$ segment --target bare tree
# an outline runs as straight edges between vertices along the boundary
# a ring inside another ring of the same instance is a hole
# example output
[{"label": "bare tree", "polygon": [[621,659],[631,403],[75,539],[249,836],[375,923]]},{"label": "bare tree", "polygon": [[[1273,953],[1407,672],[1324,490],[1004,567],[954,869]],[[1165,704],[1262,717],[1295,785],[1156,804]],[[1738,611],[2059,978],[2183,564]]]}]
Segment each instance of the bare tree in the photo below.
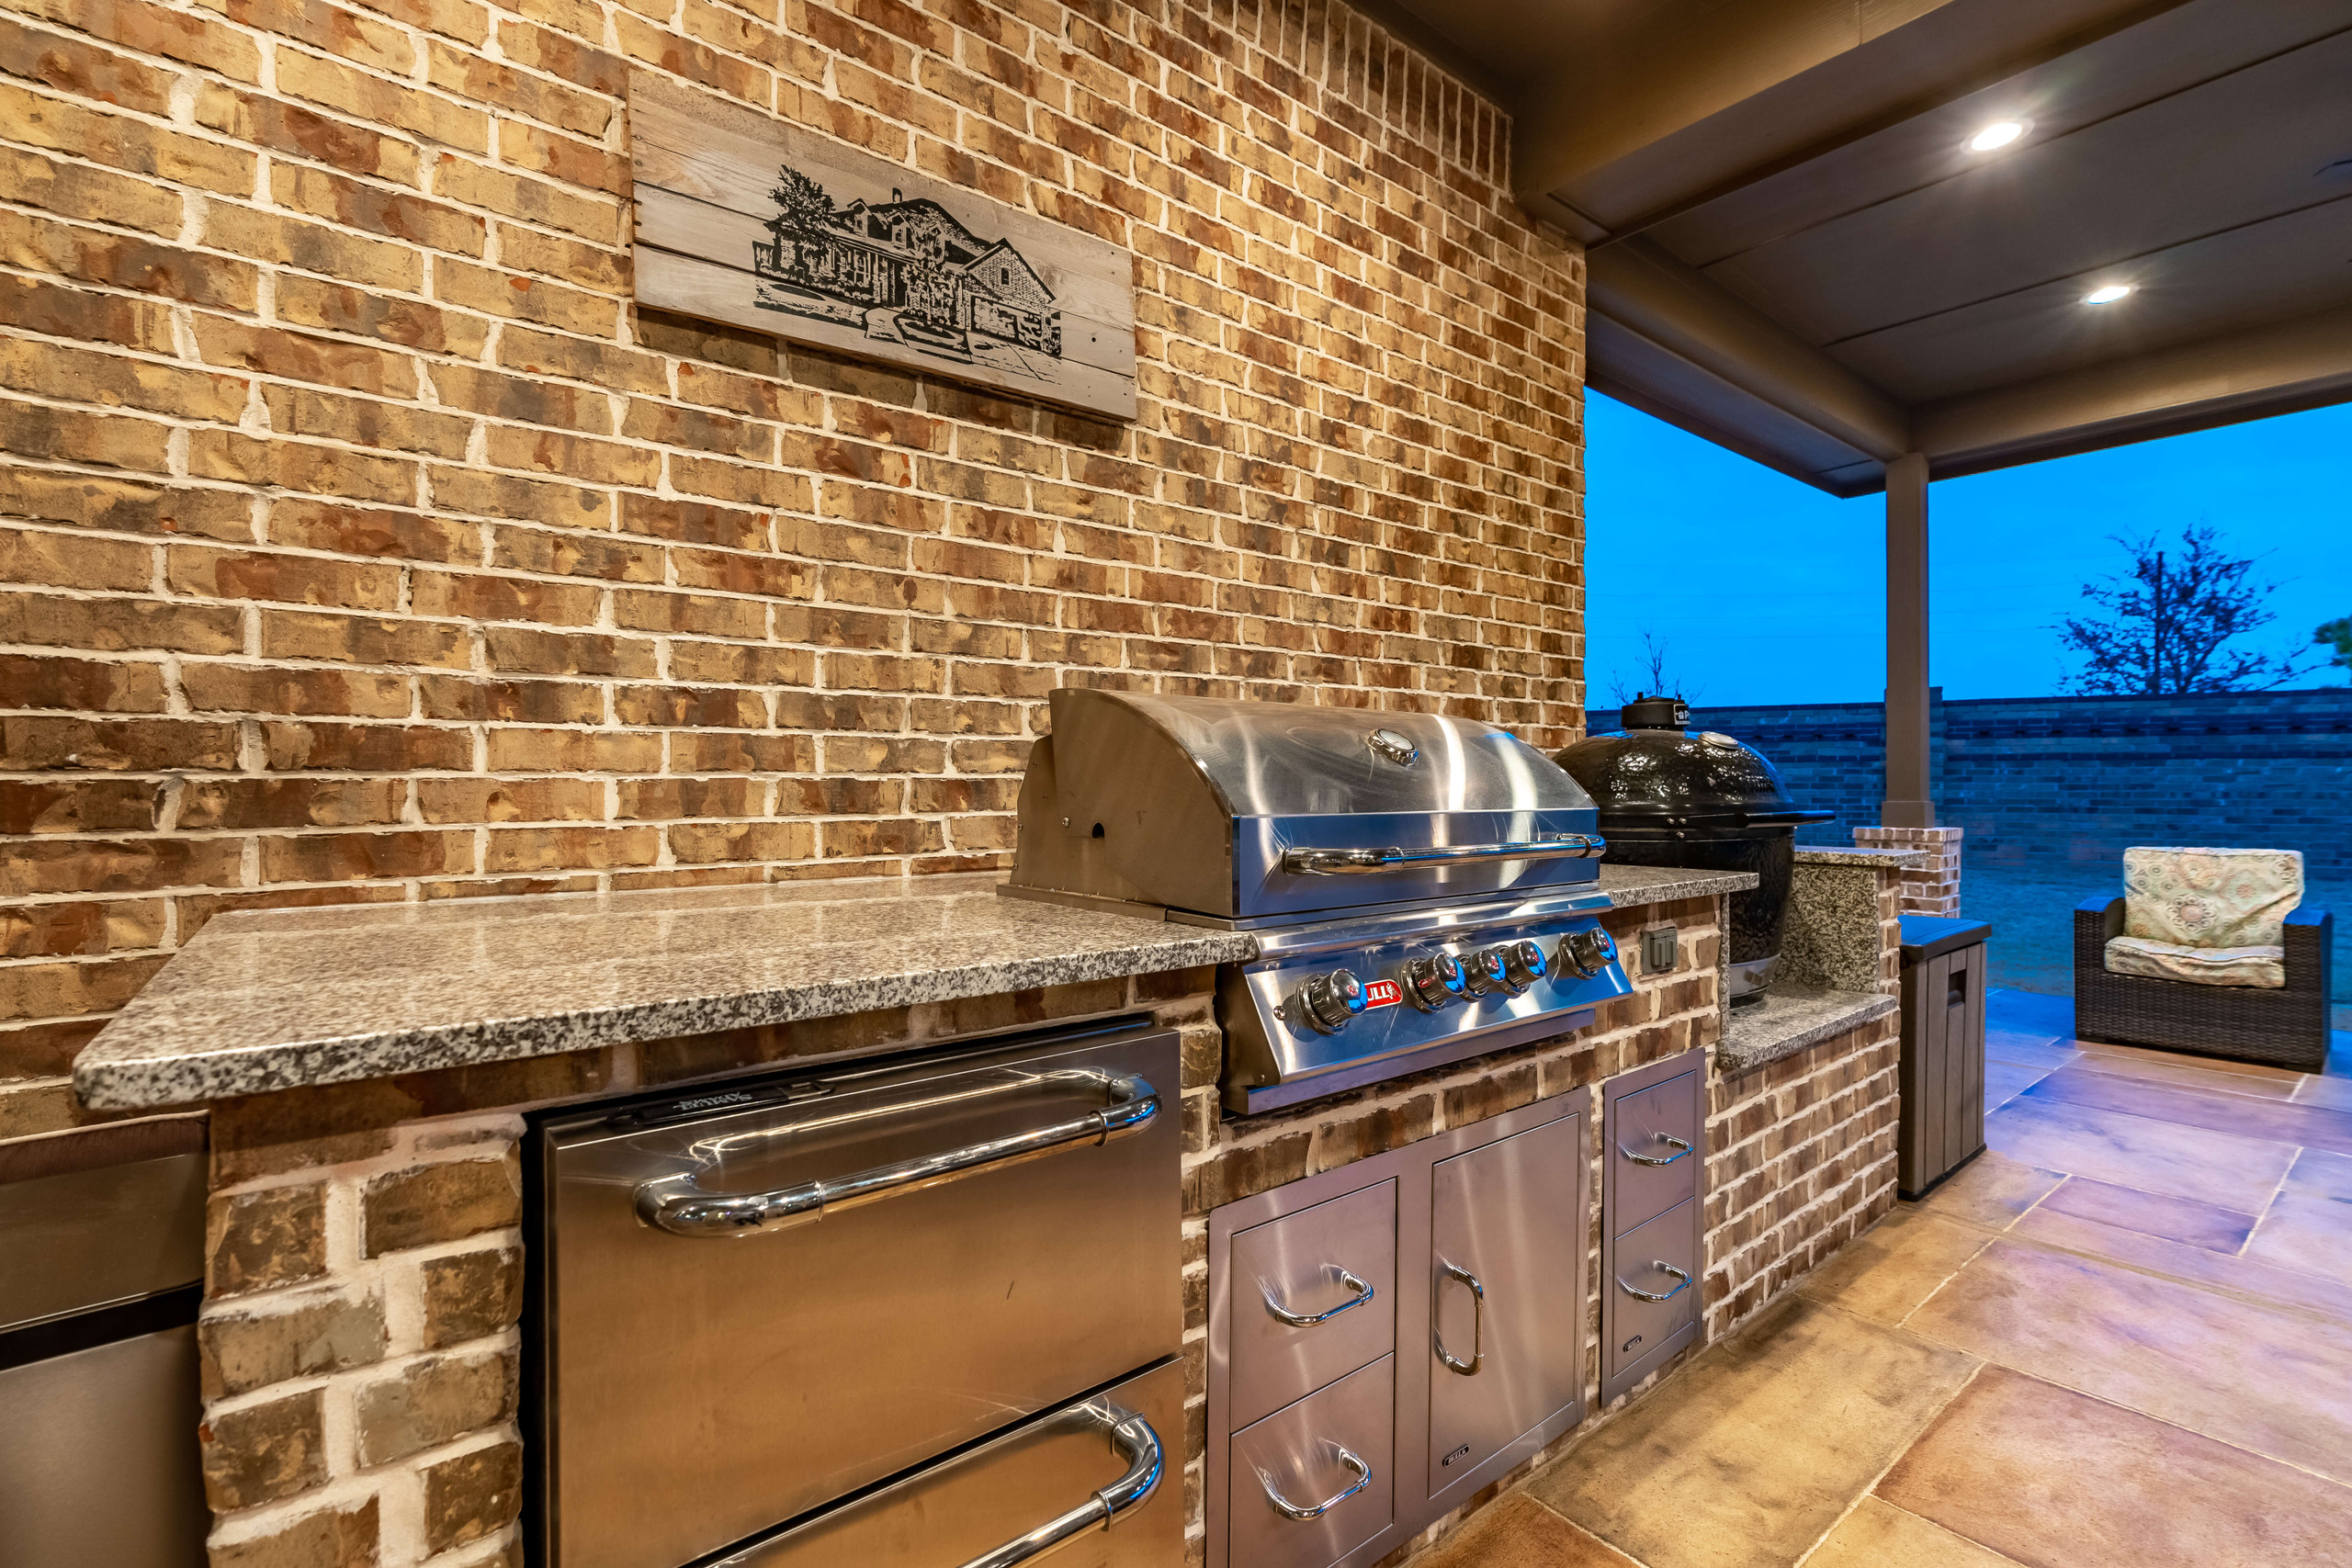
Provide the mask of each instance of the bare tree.
[{"label": "bare tree", "polygon": [[2265,604],[2279,585],[2250,579],[2256,559],[2232,557],[2220,547],[2218,530],[2200,524],[2183,532],[2177,550],[2160,549],[2156,536],[2114,539],[2133,558],[2131,573],[2086,585],[2082,592],[2106,614],[2067,619],[2057,628],[2062,646],[2082,656],[2084,667],[2072,678],[2075,690],[2092,694],[2153,694],[2271,689],[2312,672],[2303,654],[2269,655],[2228,645],[2277,619]]},{"label": "bare tree", "polygon": [[1611,701],[1620,706],[1643,695],[1678,695],[1687,702],[1695,701],[1699,689],[1679,682],[1668,671],[1668,646],[1646,631],[1642,636],[1643,656],[1634,671],[1635,687],[1629,689],[1626,680],[1622,674],[1611,679]]},{"label": "bare tree", "polygon": [[2352,683],[2352,616],[2345,616],[2323,624],[2315,629],[2313,643],[2330,648],[2334,656],[2327,662],[2330,668],[2345,669],[2347,672],[2347,683]]}]

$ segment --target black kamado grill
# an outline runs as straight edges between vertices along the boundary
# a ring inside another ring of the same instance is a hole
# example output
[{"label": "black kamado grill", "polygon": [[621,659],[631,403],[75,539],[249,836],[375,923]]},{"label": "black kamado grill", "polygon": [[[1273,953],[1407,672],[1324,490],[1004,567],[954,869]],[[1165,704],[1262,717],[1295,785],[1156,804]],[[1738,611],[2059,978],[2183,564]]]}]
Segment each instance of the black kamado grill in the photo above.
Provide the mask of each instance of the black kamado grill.
[{"label": "black kamado grill", "polygon": [[1623,732],[1589,737],[1556,753],[1556,760],[1595,800],[1610,862],[1747,872],[1758,875],[1758,888],[1731,896],[1727,988],[1732,1000],[1759,995],[1770,984],[1778,959],[1793,870],[1795,827],[1833,819],[1835,812],[1802,808],[1790,798],[1775,768],[1762,754],[1731,737],[1715,732],[1686,733],[1690,708],[1679,698],[1643,696],[1622,709]]}]

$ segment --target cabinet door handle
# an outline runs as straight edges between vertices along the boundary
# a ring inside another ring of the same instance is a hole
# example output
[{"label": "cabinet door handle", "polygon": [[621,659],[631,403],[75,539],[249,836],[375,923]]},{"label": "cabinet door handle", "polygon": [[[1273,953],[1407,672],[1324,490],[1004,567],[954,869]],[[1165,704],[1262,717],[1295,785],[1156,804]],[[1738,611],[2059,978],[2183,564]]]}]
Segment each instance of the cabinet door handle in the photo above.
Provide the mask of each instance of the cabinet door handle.
[{"label": "cabinet door handle", "polygon": [[1663,1157],[1638,1154],[1620,1144],[1620,1153],[1626,1158],[1639,1164],[1651,1167],[1662,1167],[1671,1165],[1691,1152],[1694,1145],[1690,1143],[1661,1132],[1655,1134],[1656,1140],[1676,1149],[1675,1154]]},{"label": "cabinet door handle", "polygon": [[1313,1520],[1369,1485],[1373,1478],[1369,1464],[1354,1452],[1335,1442],[1328,1444],[1334,1459],[1355,1474],[1356,1479],[1340,1492],[1314,1506],[1303,1506],[1289,1502],[1278,1490],[1274,1478],[1262,1468],[1257,1472],[1266,1495],[1275,1509],[1287,1518],[1296,1521]]},{"label": "cabinet door handle", "polygon": [[1661,1303],[1671,1299],[1688,1288],[1692,1281],[1692,1275],[1662,1260],[1654,1260],[1652,1267],[1680,1281],[1671,1290],[1663,1293],[1653,1292],[1640,1289],[1619,1278],[1617,1282],[1629,1294],[1642,1301],[1652,1303]]},{"label": "cabinet door handle", "polygon": [[1476,1376],[1483,1364],[1483,1285],[1475,1275],[1454,1264],[1440,1258],[1439,1265],[1442,1273],[1468,1286],[1474,1296],[1474,1340],[1472,1356],[1465,1361],[1453,1357],[1443,1345],[1441,1332],[1432,1314],[1432,1339],[1438,1359],[1452,1371],[1462,1376]]},{"label": "cabinet door handle", "polygon": [[1333,1269],[1338,1281],[1351,1293],[1349,1299],[1321,1313],[1307,1314],[1293,1313],[1279,1302],[1271,1284],[1261,1285],[1268,1311],[1279,1320],[1294,1327],[1312,1327],[1374,1300],[1376,1293],[1372,1285],[1343,1269]]}]

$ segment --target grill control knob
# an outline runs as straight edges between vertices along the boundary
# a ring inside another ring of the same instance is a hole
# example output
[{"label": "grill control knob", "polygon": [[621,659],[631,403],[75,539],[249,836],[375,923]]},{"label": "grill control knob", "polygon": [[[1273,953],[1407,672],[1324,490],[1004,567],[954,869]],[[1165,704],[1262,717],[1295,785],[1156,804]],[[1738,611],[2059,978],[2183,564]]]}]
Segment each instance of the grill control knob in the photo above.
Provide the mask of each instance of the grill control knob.
[{"label": "grill control knob", "polygon": [[1452,953],[1441,952],[1409,963],[1405,971],[1406,991],[1421,1010],[1434,1011],[1465,998],[1468,983],[1464,965]]},{"label": "grill control knob", "polygon": [[1476,997],[1508,989],[1509,984],[1503,956],[1499,949],[1488,948],[1470,954],[1464,964],[1466,987],[1470,995]]},{"label": "grill control knob", "polygon": [[1547,973],[1549,965],[1545,953],[1540,944],[1532,941],[1522,940],[1503,944],[1496,951],[1502,960],[1507,987],[1516,996],[1525,991]]},{"label": "grill control knob", "polygon": [[1347,969],[1339,969],[1308,981],[1299,993],[1301,1009],[1307,1021],[1319,1032],[1327,1034],[1340,1032],[1365,1005],[1364,989],[1360,980]]},{"label": "grill control knob", "polygon": [[1591,978],[1601,973],[1615,955],[1615,945],[1606,930],[1596,927],[1586,931],[1571,932],[1561,941],[1557,957],[1560,966],[1584,978]]}]

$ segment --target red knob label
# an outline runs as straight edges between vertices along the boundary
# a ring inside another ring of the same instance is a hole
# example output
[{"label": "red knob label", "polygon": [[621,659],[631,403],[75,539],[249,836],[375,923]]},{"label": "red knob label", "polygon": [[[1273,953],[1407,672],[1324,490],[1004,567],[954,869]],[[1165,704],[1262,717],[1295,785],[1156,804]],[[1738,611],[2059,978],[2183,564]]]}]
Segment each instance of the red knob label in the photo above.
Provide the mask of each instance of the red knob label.
[{"label": "red knob label", "polygon": [[1393,980],[1378,979],[1365,983],[1363,988],[1365,1010],[1397,1005],[1402,999],[1401,987]]}]

